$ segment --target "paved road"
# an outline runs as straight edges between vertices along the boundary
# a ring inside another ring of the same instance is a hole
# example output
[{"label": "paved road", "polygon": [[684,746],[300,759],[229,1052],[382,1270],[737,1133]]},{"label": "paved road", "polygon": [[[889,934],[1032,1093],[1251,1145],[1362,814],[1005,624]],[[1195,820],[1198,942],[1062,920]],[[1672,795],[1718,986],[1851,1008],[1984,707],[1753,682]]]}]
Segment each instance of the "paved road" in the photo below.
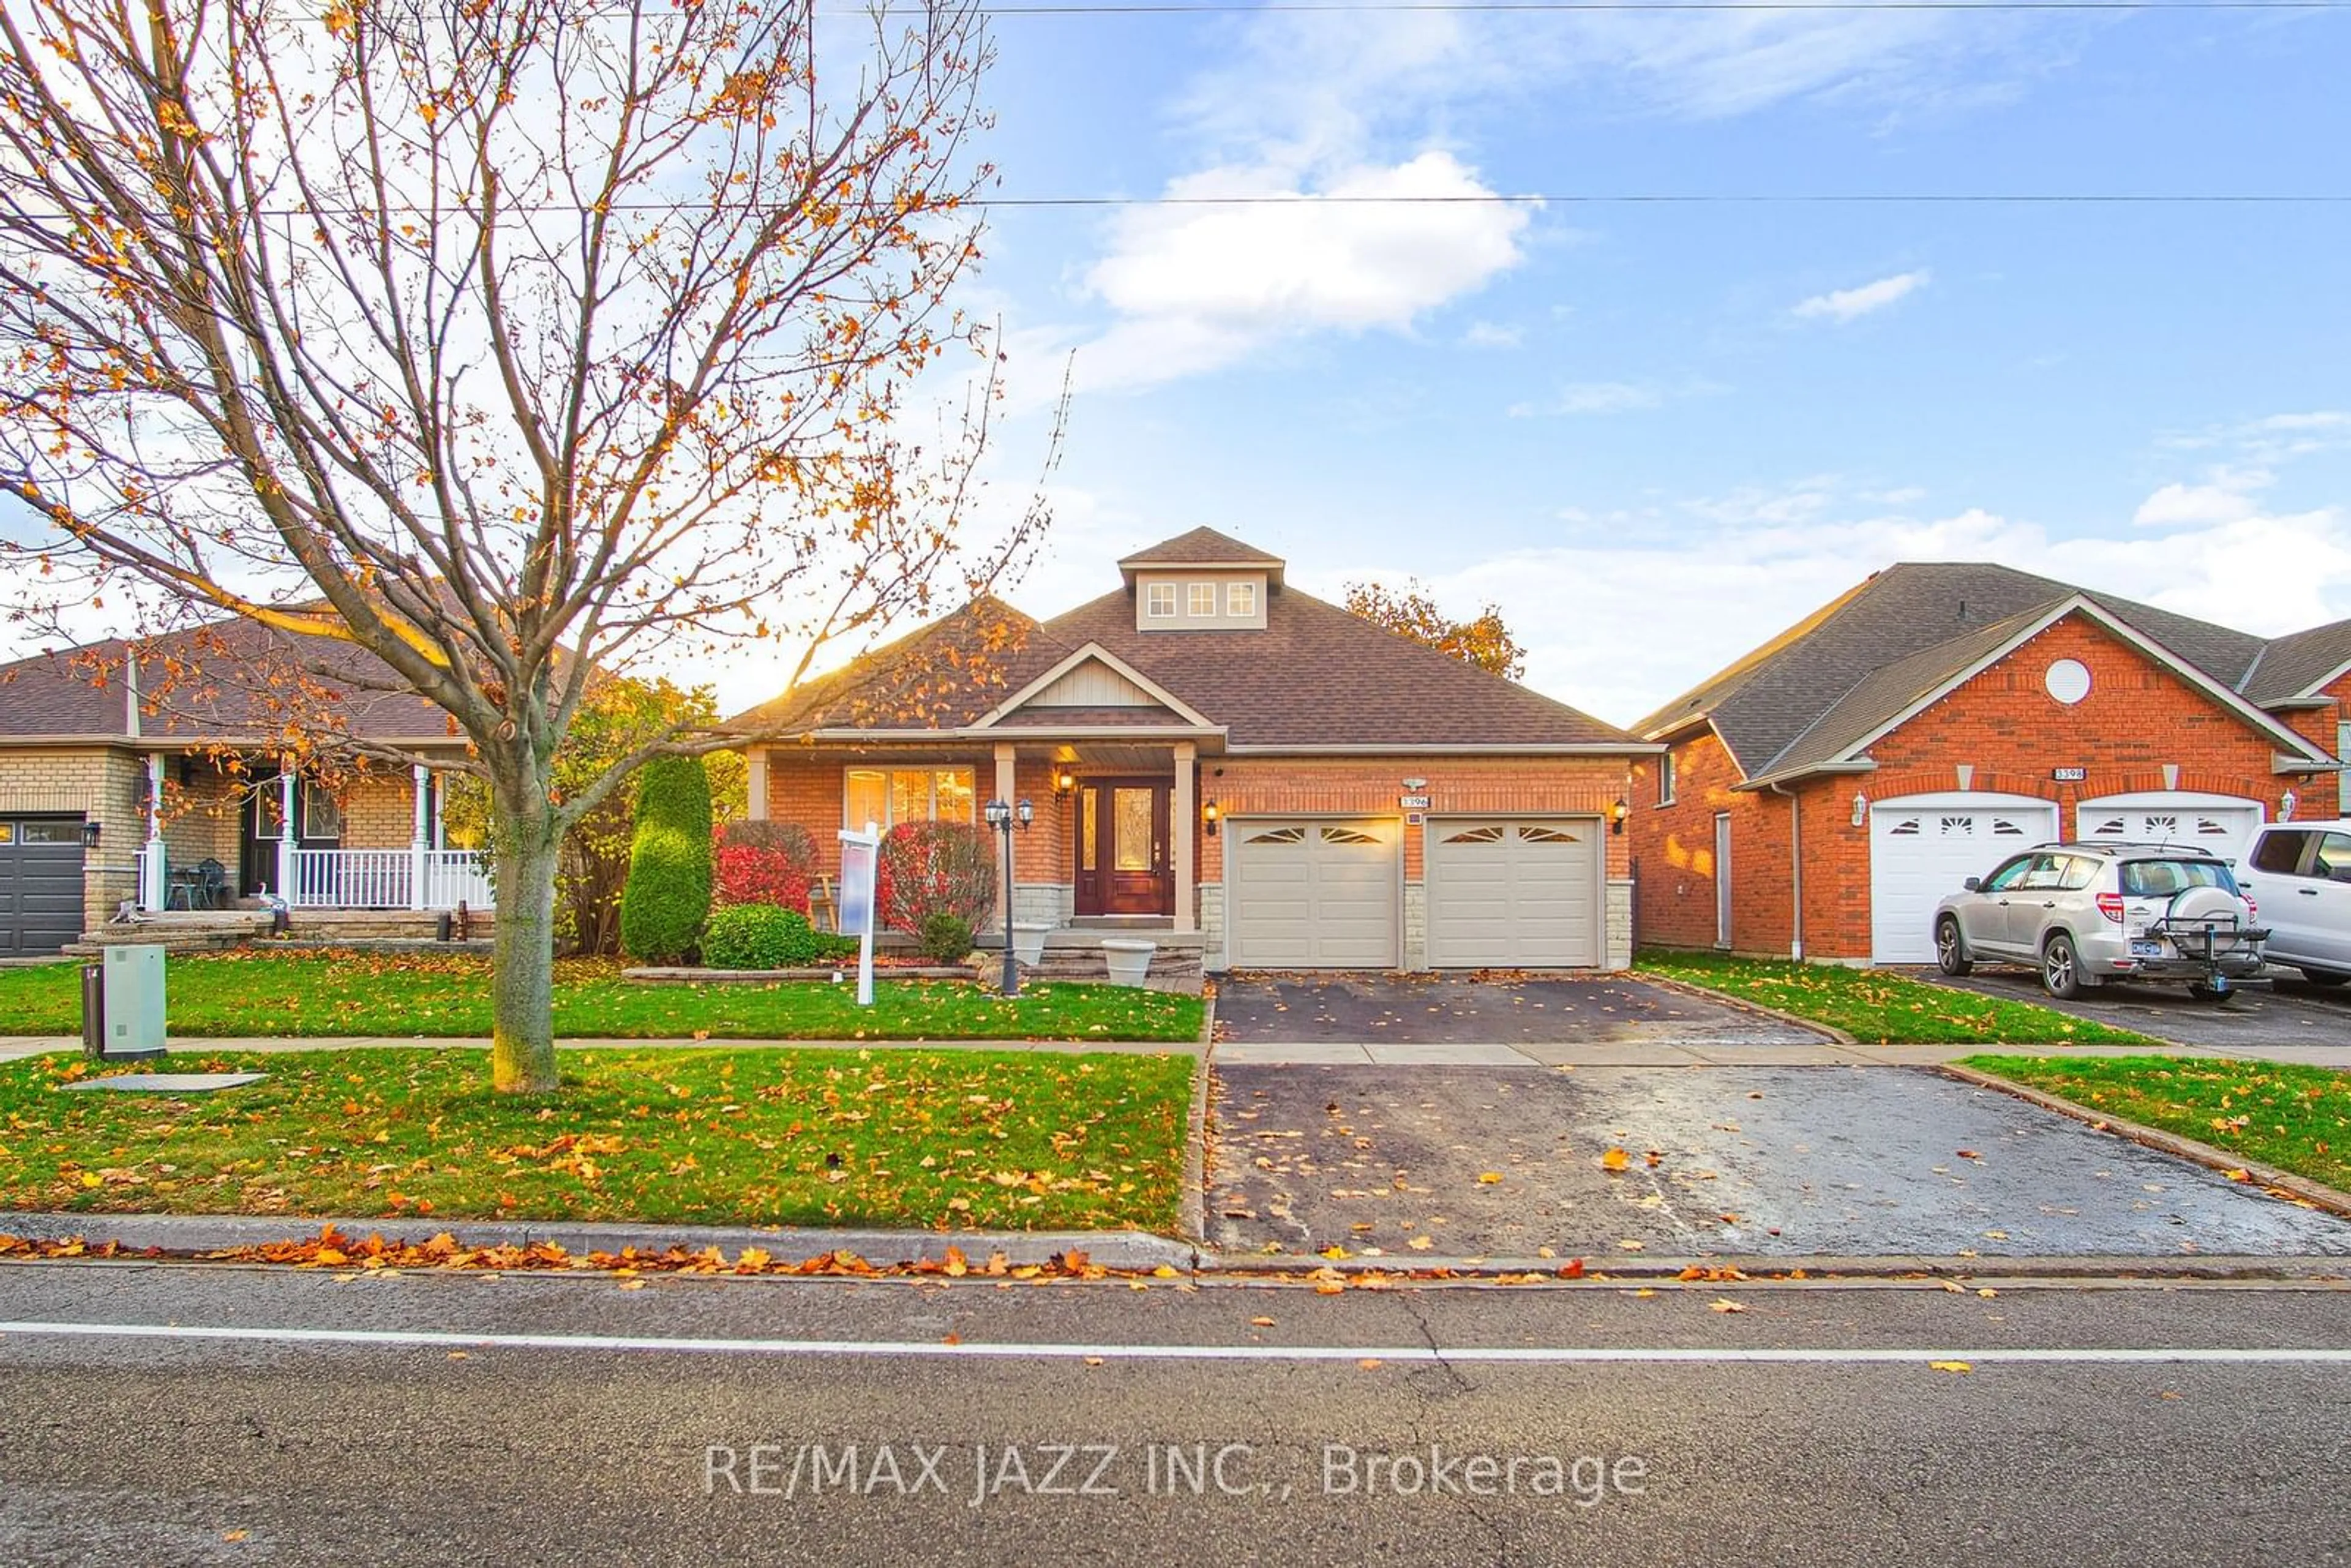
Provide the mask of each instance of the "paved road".
[{"label": "paved road", "polygon": [[2109,984],[2069,1003],[2047,996],[2034,972],[2021,968],[1981,968],[1964,979],[1948,978],[1930,967],[1908,972],[1917,978],[2004,998],[2029,1002],[2187,1045],[2222,1051],[2338,1046],[2351,1040],[2351,988],[2321,988],[2294,977],[2241,988],[2233,1000],[2218,1005],[2189,998],[2184,987]]},{"label": "paved road", "polygon": [[[1219,1063],[1207,1215],[1210,1240],[1227,1251],[1314,1252],[1332,1244],[1399,1257],[1583,1255],[1708,1256],[1896,1253],[2179,1257],[2192,1254],[2351,1254],[2351,1221],[2283,1203],[2210,1171],[1926,1069],[1886,1067],[1507,1068],[1256,1066]],[[1609,1147],[1628,1150],[1627,1169],[1614,1175],[1600,1166]]]},{"label": "paved road", "polygon": [[[2319,1564],[2351,1560],[2351,1510],[2341,1494],[2342,1431],[2351,1414],[2351,1297],[2332,1289],[2056,1291],[1719,1286],[1642,1292],[1604,1286],[1313,1294],[1299,1287],[942,1286],[663,1280],[626,1293],[604,1279],[330,1278],[241,1270],[26,1265],[0,1268],[0,1318],[89,1322],[550,1335],[534,1345],[1,1337],[0,1557],[26,1563],[1851,1563]],[[747,1353],[725,1342],[779,1335],[865,1345],[845,1354]],[[592,1333],[709,1340],[695,1353],[584,1344]],[[2215,1360],[2132,1360],[2127,1353],[2187,1349]],[[1448,1490],[1431,1495],[1432,1446]]]},{"label": "paved road", "polygon": [[1580,977],[1499,981],[1427,975],[1242,975],[1218,981],[1218,1035],[1238,1044],[1330,1042],[1385,1045],[1481,1044],[1589,1044],[1664,1041],[1722,1045],[1810,1045],[1824,1039],[1819,1032],[1712,998],[1625,977]]}]

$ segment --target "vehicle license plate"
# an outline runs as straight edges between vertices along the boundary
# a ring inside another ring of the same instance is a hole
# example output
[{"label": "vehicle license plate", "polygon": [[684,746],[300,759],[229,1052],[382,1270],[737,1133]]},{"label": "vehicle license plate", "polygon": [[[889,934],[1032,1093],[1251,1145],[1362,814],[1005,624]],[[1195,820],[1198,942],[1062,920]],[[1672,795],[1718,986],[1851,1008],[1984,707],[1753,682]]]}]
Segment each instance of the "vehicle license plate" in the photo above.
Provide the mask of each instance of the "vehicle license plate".
[{"label": "vehicle license plate", "polygon": [[2161,956],[2163,953],[2163,946],[2158,940],[2133,940],[2130,945],[2130,951],[2134,956]]}]

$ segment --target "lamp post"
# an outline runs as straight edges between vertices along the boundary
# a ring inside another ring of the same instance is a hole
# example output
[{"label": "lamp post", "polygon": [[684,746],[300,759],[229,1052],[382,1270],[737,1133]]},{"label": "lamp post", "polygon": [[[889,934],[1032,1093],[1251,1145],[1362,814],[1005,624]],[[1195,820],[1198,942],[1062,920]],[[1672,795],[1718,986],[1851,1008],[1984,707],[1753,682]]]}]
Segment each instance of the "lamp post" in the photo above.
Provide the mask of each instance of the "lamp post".
[{"label": "lamp post", "polygon": [[1008,998],[1019,996],[1019,976],[1013,939],[1013,831],[1016,823],[1022,831],[1029,829],[1035,813],[1031,802],[1023,797],[1015,806],[999,798],[989,801],[984,809],[985,820],[1000,832],[1003,843],[1004,892],[1002,940],[1004,947],[1001,994]]}]

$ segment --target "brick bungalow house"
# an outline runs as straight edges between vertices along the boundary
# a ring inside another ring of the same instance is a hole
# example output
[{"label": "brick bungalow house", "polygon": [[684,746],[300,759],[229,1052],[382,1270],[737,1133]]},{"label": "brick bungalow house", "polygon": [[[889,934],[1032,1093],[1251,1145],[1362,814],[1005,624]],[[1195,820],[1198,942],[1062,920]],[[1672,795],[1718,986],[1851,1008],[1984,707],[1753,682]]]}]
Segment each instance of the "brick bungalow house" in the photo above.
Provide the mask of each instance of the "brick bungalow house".
[{"label": "brick bungalow house", "polygon": [[1203,527],[1118,561],[1120,585],[1095,601],[1041,623],[988,599],[729,722],[764,738],[748,747],[751,814],[803,823],[835,875],[842,824],[973,817],[988,798],[1034,802],[1035,826],[1017,837],[1013,919],[1053,926],[1052,947],[1092,946],[1108,932],[1134,928],[1209,968],[1623,967],[1631,958],[1629,842],[1618,828],[1636,758],[1656,751],[1621,730],[1287,587],[1280,559]]},{"label": "brick bungalow house", "polygon": [[1937,901],[2018,846],[2057,838],[2184,839],[2233,858],[2262,821],[2351,810],[2338,760],[2351,741],[2351,621],[2270,640],[1992,564],[1896,564],[1632,727],[1668,750],[1642,763],[1631,823],[1643,942],[1856,963],[1931,962],[1929,916]]},{"label": "brick bungalow house", "polygon": [[[293,679],[274,634],[244,621],[226,621],[146,643],[147,695],[120,639],[0,665],[0,956],[50,952],[107,925],[126,900],[166,925],[233,923],[240,904],[251,912],[266,894],[287,899],[298,920],[357,935],[386,928],[428,930],[433,914],[465,904],[487,916],[493,895],[470,851],[449,844],[442,823],[439,776],[429,768],[358,771],[330,789],[278,763],[289,712],[269,696],[271,670]],[[348,651],[351,680],[325,683],[350,734],[430,755],[462,756],[441,711],[405,691],[387,690],[392,674],[356,649]],[[166,662],[238,671],[235,682],[184,683],[161,702],[152,695]]]}]

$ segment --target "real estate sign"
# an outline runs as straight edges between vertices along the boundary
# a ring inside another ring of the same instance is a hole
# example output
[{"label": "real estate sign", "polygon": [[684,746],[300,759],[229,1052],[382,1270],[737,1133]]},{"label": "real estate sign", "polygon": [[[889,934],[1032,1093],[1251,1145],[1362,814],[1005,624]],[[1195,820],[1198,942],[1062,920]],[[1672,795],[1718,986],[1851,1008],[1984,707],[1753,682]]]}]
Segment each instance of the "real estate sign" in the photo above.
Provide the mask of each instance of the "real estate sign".
[{"label": "real estate sign", "polygon": [[872,960],[874,925],[874,897],[880,834],[877,825],[869,822],[863,831],[841,830],[839,834],[841,849],[841,873],[839,922],[841,933],[860,937],[858,1002],[860,1006],[872,1006]]}]

